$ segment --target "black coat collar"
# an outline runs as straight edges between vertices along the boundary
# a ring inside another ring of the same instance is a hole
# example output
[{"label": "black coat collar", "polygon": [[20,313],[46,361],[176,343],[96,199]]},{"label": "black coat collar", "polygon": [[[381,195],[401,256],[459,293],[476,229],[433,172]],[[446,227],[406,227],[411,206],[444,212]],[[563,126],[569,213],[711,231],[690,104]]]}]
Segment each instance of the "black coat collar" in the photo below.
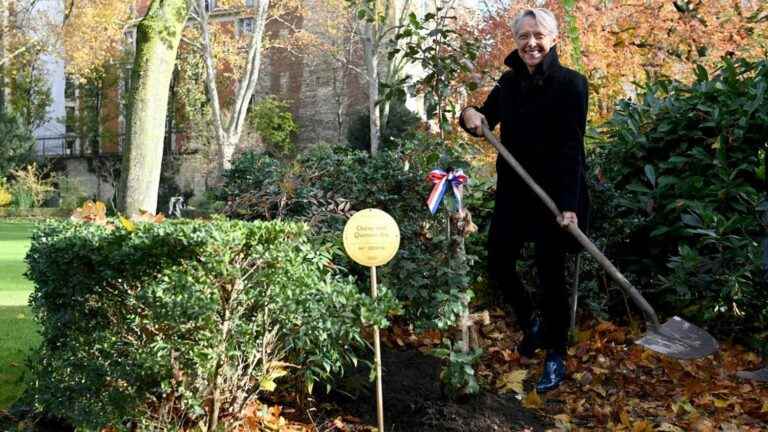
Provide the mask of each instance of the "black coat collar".
[{"label": "black coat collar", "polygon": [[504,61],[505,65],[514,70],[515,74],[522,77],[527,77],[532,76],[536,78],[542,79],[548,76],[553,71],[557,69],[560,65],[559,59],[557,53],[556,46],[553,46],[544,58],[542,62],[537,65],[532,75],[527,66],[520,56],[517,49],[511,52]]}]

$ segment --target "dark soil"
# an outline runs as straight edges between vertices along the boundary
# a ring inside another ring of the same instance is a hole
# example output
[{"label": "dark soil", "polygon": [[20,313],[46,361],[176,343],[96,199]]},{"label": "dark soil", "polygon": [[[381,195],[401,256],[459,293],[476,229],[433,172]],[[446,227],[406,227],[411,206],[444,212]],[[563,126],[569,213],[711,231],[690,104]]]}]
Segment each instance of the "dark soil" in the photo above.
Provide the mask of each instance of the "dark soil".
[{"label": "dark soil", "polygon": [[[521,403],[511,395],[498,395],[484,391],[463,401],[450,400],[441,395],[439,375],[440,360],[415,350],[399,351],[385,348],[382,355],[385,431],[390,432],[419,432],[520,431],[524,430],[541,431],[553,426],[546,418],[522,407]],[[376,425],[375,384],[368,381],[368,375],[361,372],[348,379],[339,391],[331,393],[328,400],[338,407],[341,414],[359,418],[366,425]],[[351,431],[355,426],[347,424]]]}]

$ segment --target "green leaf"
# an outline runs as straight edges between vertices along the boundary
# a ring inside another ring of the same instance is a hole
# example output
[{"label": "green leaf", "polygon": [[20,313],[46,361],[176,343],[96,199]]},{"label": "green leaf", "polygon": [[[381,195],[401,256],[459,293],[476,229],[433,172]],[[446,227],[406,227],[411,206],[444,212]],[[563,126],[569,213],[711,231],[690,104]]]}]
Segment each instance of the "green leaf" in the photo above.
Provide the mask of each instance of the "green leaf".
[{"label": "green leaf", "polygon": [[645,175],[648,180],[652,186],[653,187],[655,188],[656,184],[656,176],[654,168],[650,164],[646,164],[644,168]]}]

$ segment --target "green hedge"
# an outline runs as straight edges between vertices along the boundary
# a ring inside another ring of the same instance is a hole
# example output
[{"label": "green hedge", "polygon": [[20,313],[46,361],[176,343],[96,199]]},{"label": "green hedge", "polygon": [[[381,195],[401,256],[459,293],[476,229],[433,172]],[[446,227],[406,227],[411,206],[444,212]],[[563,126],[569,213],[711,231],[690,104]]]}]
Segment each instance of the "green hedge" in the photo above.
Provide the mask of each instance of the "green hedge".
[{"label": "green hedge", "polygon": [[80,427],[95,428],[108,424],[121,428],[136,424],[149,428],[209,421],[214,399],[221,406],[217,418],[236,420],[242,405],[272,388],[276,379],[288,372],[300,383],[312,385],[317,380],[329,381],[351,363],[357,363],[357,353],[368,346],[359,333],[362,325],[374,322],[385,326],[384,313],[395,306],[386,290],[377,305],[348,279],[332,272],[328,251],[309,244],[305,225],[279,222],[180,221],[157,224],[138,223],[135,228],[70,222],[49,222],[36,229],[27,259],[35,289],[30,301],[42,329],[43,343],[31,364],[35,378],[32,392],[39,407]]},{"label": "green hedge", "polygon": [[651,301],[670,313],[682,314],[725,335],[752,336],[765,346],[765,333],[768,329],[768,290],[762,275],[762,242],[766,235],[768,206],[765,170],[768,129],[768,62],[727,61],[711,76],[702,68],[698,68],[696,81],[690,85],[667,80],[651,82],[636,103],[624,101],[618,105],[615,115],[605,128],[607,141],[598,146],[592,160],[603,176],[594,193],[597,234],[607,246],[609,252],[646,292]]}]

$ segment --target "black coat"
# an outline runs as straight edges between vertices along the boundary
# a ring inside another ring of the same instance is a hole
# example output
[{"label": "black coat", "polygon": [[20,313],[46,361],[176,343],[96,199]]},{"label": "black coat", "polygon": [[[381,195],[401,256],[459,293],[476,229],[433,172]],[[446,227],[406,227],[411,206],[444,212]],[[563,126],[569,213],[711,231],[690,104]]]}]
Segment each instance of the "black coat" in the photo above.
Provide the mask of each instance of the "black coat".
[{"label": "black coat", "polygon": [[[501,123],[501,142],[555,202],[561,212],[568,211],[576,212],[580,228],[585,231],[589,221],[589,200],[585,178],[585,162],[583,138],[585,132],[588,101],[588,83],[584,76],[561,65],[554,46],[531,74],[515,49],[504,61],[510,69],[502,75],[482,106],[475,108],[485,116],[491,128]],[[535,240],[559,230],[553,215],[503,158],[498,157],[496,165],[498,178],[496,202],[492,232],[509,240]],[[476,135],[468,130],[461,118],[461,125],[469,134]]]}]

